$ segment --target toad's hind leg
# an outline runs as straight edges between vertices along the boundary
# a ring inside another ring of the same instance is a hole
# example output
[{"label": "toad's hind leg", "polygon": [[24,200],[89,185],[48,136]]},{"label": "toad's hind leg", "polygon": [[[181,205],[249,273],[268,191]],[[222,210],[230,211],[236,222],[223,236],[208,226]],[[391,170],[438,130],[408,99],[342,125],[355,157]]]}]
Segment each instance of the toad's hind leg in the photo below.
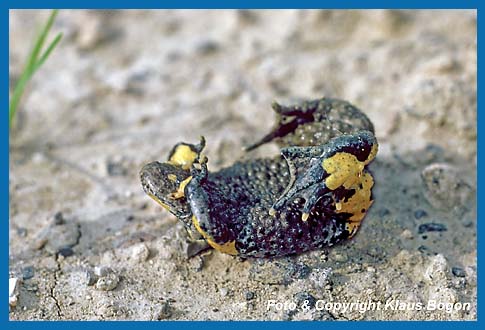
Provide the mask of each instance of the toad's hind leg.
[{"label": "toad's hind leg", "polygon": [[272,108],[276,115],[276,123],[270,132],[258,141],[244,149],[249,151],[269,142],[275,142],[281,147],[302,146],[300,147],[315,146],[325,144],[331,139],[337,136],[354,133],[363,130],[369,131],[374,134],[374,128],[372,123],[366,115],[356,107],[346,101],[328,98],[323,98],[315,100],[307,101],[288,106],[283,105],[273,102]]},{"label": "toad's hind leg", "polygon": [[314,120],[313,114],[318,106],[318,101],[309,101],[305,102],[300,105],[286,106],[281,105],[276,102],[272,102],[272,108],[278,117],[278,122],[271,131],[257,142],[249,146],[245,147],[246,152],[252,150],[264,144],[285,136],[289,134],[293,134],[298,126],[313,122]]}]

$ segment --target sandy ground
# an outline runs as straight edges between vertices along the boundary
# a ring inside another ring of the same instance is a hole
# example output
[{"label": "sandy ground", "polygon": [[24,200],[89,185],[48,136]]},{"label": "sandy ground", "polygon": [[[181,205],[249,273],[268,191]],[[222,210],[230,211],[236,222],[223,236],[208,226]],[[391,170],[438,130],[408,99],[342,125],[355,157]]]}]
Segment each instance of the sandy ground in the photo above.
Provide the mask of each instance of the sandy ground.
[{"label": "sandy ground", "polygon": [[[31,82],[10,136],[10,277],[19,280],[16,306],[10,309],[11,320],[90,320],[113,319],[159,320],[476,320],[476,19],[476,11],[102,11],[62,11],[52,30],[65,33],[62,42]],[[273,144],[246,155],[240,148],[266,133],[273,123],[270,101],[286,102],[324,96],[343,98],[363,109],[375,124],[381,150],[371,168],[375,176],[375,202],[355,239],[334,248],[276,260],[240,260],[214,251],[192,258],[187,258],[188,236],[176,219],[143,194],[137,175],[142,165],[155,159],[164,160],[171,147],[178,141],[196,142],[201,134],[206,136],[210,170],[215,170],[233,163],[237,159],[278,153]],[[12,85],[18,78],[36,32],[48,15],[47,11],[11,11],[10,16],[10,80]],[[433,301],[440,305],[433,311]]]}]

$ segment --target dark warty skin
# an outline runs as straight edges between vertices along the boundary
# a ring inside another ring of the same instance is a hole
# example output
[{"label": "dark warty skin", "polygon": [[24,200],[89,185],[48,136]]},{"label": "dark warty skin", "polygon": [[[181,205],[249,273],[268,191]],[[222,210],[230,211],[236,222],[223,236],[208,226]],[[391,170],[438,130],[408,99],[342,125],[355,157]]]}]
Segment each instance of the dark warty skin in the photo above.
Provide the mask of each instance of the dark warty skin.
[{"label": "dark warty skin", "polygon": [[377,154],[377,144],[372,123],[360,110],[345,101],[324,98],[286,107],[274,102],[273,107],[277,117],[277,123],[271,132],[245,150],[251,150],[267,142],[275,142],[282,148],[280,156],[235,163],[231,166],[214,173],[207,170],[207,159],[202,153],[205,143],[203,137],[199,144],[177,143],[165,163],[153,162],[144,166],[140,174],[144,191],[182,221],[192,238],[206,241],[212,247],[222,252],[243,257],[273,257],[300,253],[333,245],[354,235],[372,202],[373,179],[366,167]]}]

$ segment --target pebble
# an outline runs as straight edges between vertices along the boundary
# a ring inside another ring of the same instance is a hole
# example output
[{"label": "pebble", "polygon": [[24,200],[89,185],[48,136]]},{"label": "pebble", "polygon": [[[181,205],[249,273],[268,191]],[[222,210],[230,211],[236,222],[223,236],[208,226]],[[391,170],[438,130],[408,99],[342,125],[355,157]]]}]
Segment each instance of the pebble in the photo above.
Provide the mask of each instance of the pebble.
[{"label": "pebble", "polygon": [[95,286],[96,289],[102,291],[110,291],[116,288],[119,282],[119,278],[116,274],[112,273],[110,273],[107,275],[99,278],[96,283]]},{"label": "pebble", "polygon": [[400,236],[404,239],[413,239],[414,237],[414,236],[411,230],[407,229],[403,230],[403,231]]},{"label": "pebble", "polygon": [[26,237],[28,233],[27,229],[22,227],[18,227],[20,228],[17,228],[17,235],[20,237]]},{"label": "pebble", "polygon": [[472,197],[473,190],[461,177],[459,170],[447,164],[434,163],[428,166],[422,171],[421,176],[426,189],[425,197],[435,208],[445,210],[461,210],[461,212],[466,211],[468,202],[472,200],[471,195]]},{"label": "pebble", "polygon": [[145,243],[141,243],[134,245],[132,248],[131,255],[131,259],[136,262],[139,263],[146,261],[149,257],[150,251],[148,247]]},{"label": "pebble", "polygon": [[79,24],[76,42],[80,49],[85,51],[94,49],[98,45],[102,43],[107,37],[106,27],[104,26],[103,21],[99,15],[95,15],[91,13],[86,13],[82,16],[82,20]]},{"label": "pebble", "polygon": [[155,314],[155,319],[160,320],[164,320],[170,318],[172,315],[172,309],[169,303],[168,302],[164,302]]},{"label": "pebble", "polygon": [[61,225],[65,223],[65,220],[62,212],[58,211],[60,212],[55,213],[54,218],[54,222],[53,220],[54,225]]},{"label": "pebble", "polygon": [[83,273],[83,283],[88,286],[91,286],[95,284],[97,280],[97,278],[96,276],[92,270],[85,270]]},{"label": "pebble", "polygon": [[104,266],[96,266],[94,269],[94,274],[99,277],[107,276],[109,273],[113,273],[112,269],[110,267]]},{"label": "pebble", "polygon": [[246,300],[250,300],[254,299],[255,295],[256,294],[252,291],[246,291],[244,294]]},{"label": "pebble", "polygon": [[21,280],[18,278],[9,278],[9,306],[11,307],[15,307],[18,301],[19,289],[20,284]]},{"label": "pebble", "polygon": [[428,214],[425,210],[419,209],[414,212],[414,216],[416,219],[420,219],[427,216]]},{"label": "pebble", "polygon": [[472,219],[471,219],[468,218],[464,219],[462,224],[463,224],[464,227],[468,228],[473,226],[474,222],[474,220]]},{"label": "pebble", "polygon": [[421,224],[418,228],[418,233],[421,234],[427,232],[440,232],[447,231],[447,227],[443,224],[437,223],[424,223],[426,224]]},{"label": "pebble", "polygon": [[35,271],[33,266],[27,266],[22,269],[22,276],[23,280],[27,280],[33,278],[35,274]]},{"label": "pebble", "polygon": [[58,254],[64,257],[68,257],[73,255],[74,253],[73,249],[70,247],[67,247],[59,249]]},{"label": "pebble", "polygon": [[129,173],[127,169],[121,161],[117,162],[116,161],[108,160],[106,164],[106,168],[108,175],[113,176],[125,176]]},{"label": "pebble", "polygon": [[60,253],[61,250],[72,247],[78,243],[81,234],[77,223],[65,223],[65,224],[55,225],[48,228],[45,238],[46,239],[45,246],[46,251],[50,253],[55,254]]},{"label": "pebble", "polygon": [[428,281],[429,283],[434,284],[440,284],[445,283],[447,278],[446,275],[448,267],[448,264],[444,256],[440,254],[438,254],[430,258],[429,262],[425,268],[424,273],[424,279]]},{"label": "pebble", "polygon": [[189,259],[189,265],[190,269],[196,272],[200,272],[203,269],[205,262],[204,258],[201,256],[196,256]]},{"label": "pebble", "polygon": [[452,267],[452,274],[457,277],[466,277],[466,273],[463,268],[457,267]]},{"label": "pebble", "polygon": [[331,256],[334,261],[344,263],[348,261],[348,256],[346,254],[336,253],[332,255]]},{"label": "pebble", "polygon": [[368,271],[366,272],[375,273],[376,271],[376,269],[374,267],[370,266],[368,266],[366,270]]},{"label": "pebble", "polygon": [[221,288],[219,291],[221,296],[224,297],[226,297],[228,295],[229,291],[227,288]]}]

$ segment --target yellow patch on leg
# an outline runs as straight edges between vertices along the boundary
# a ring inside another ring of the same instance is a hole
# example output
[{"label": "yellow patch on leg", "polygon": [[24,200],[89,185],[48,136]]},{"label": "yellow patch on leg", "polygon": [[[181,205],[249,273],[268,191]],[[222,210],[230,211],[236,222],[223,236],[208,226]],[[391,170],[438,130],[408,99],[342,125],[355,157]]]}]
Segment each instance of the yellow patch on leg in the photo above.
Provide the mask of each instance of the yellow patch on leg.
[{"label": "yellow patch on leg", "polygon": [[201,228],[199,223],[196,217],[194,216],[193,215],[192,220],[193,224],[196,229],[202,236],[207,242],[209,245],[220,252],[232,255],[238,255],[238,253],[235,246],[235,241],[231,241],[221,244],[219,244],[213,241],[211,237]]},{"label": "yellow patch on leg", "polygon": [[185,193],[184,190],[187,184],[191,181],[192,177],[193,176],[189,176],[189,177],[181,182],[177,190],[169,196],[174,199],[179,199],[185,197]]},{"label": "yellow patch on leg", "polygon": [[171,156],[168,162],[168,163],[173,165],[180,166],[182,169],[187,170],[191,167],[198,155],[189,146],[185,145],[182,144],[177,147],[175,151]]},{"label": "yellow patch on leg", "polygon": [[324,159],[322,163],[322,168],[330,175],[325,180],[325,186],[331,190],[334,190],[342,186],[348,189],[356,184],[360,181],[362,173],[364,169],[365,163],[360,161],[353,155],[349,153],[341,152],[331,157]]},{"label": "yellow patch on leg", "polygon": [[348,213],[352,215],[348,220],[346,227],[349,232],[351,237],[355,234],[362,220],[365,216],[373,201],[371,198],[371,190],[374,184],[373,176],[367,172],[362,175],[361,180],[357,185],[350,188],[355,189],[354,195],[347,200],[343,200],[335,203],[337,213]]}]

